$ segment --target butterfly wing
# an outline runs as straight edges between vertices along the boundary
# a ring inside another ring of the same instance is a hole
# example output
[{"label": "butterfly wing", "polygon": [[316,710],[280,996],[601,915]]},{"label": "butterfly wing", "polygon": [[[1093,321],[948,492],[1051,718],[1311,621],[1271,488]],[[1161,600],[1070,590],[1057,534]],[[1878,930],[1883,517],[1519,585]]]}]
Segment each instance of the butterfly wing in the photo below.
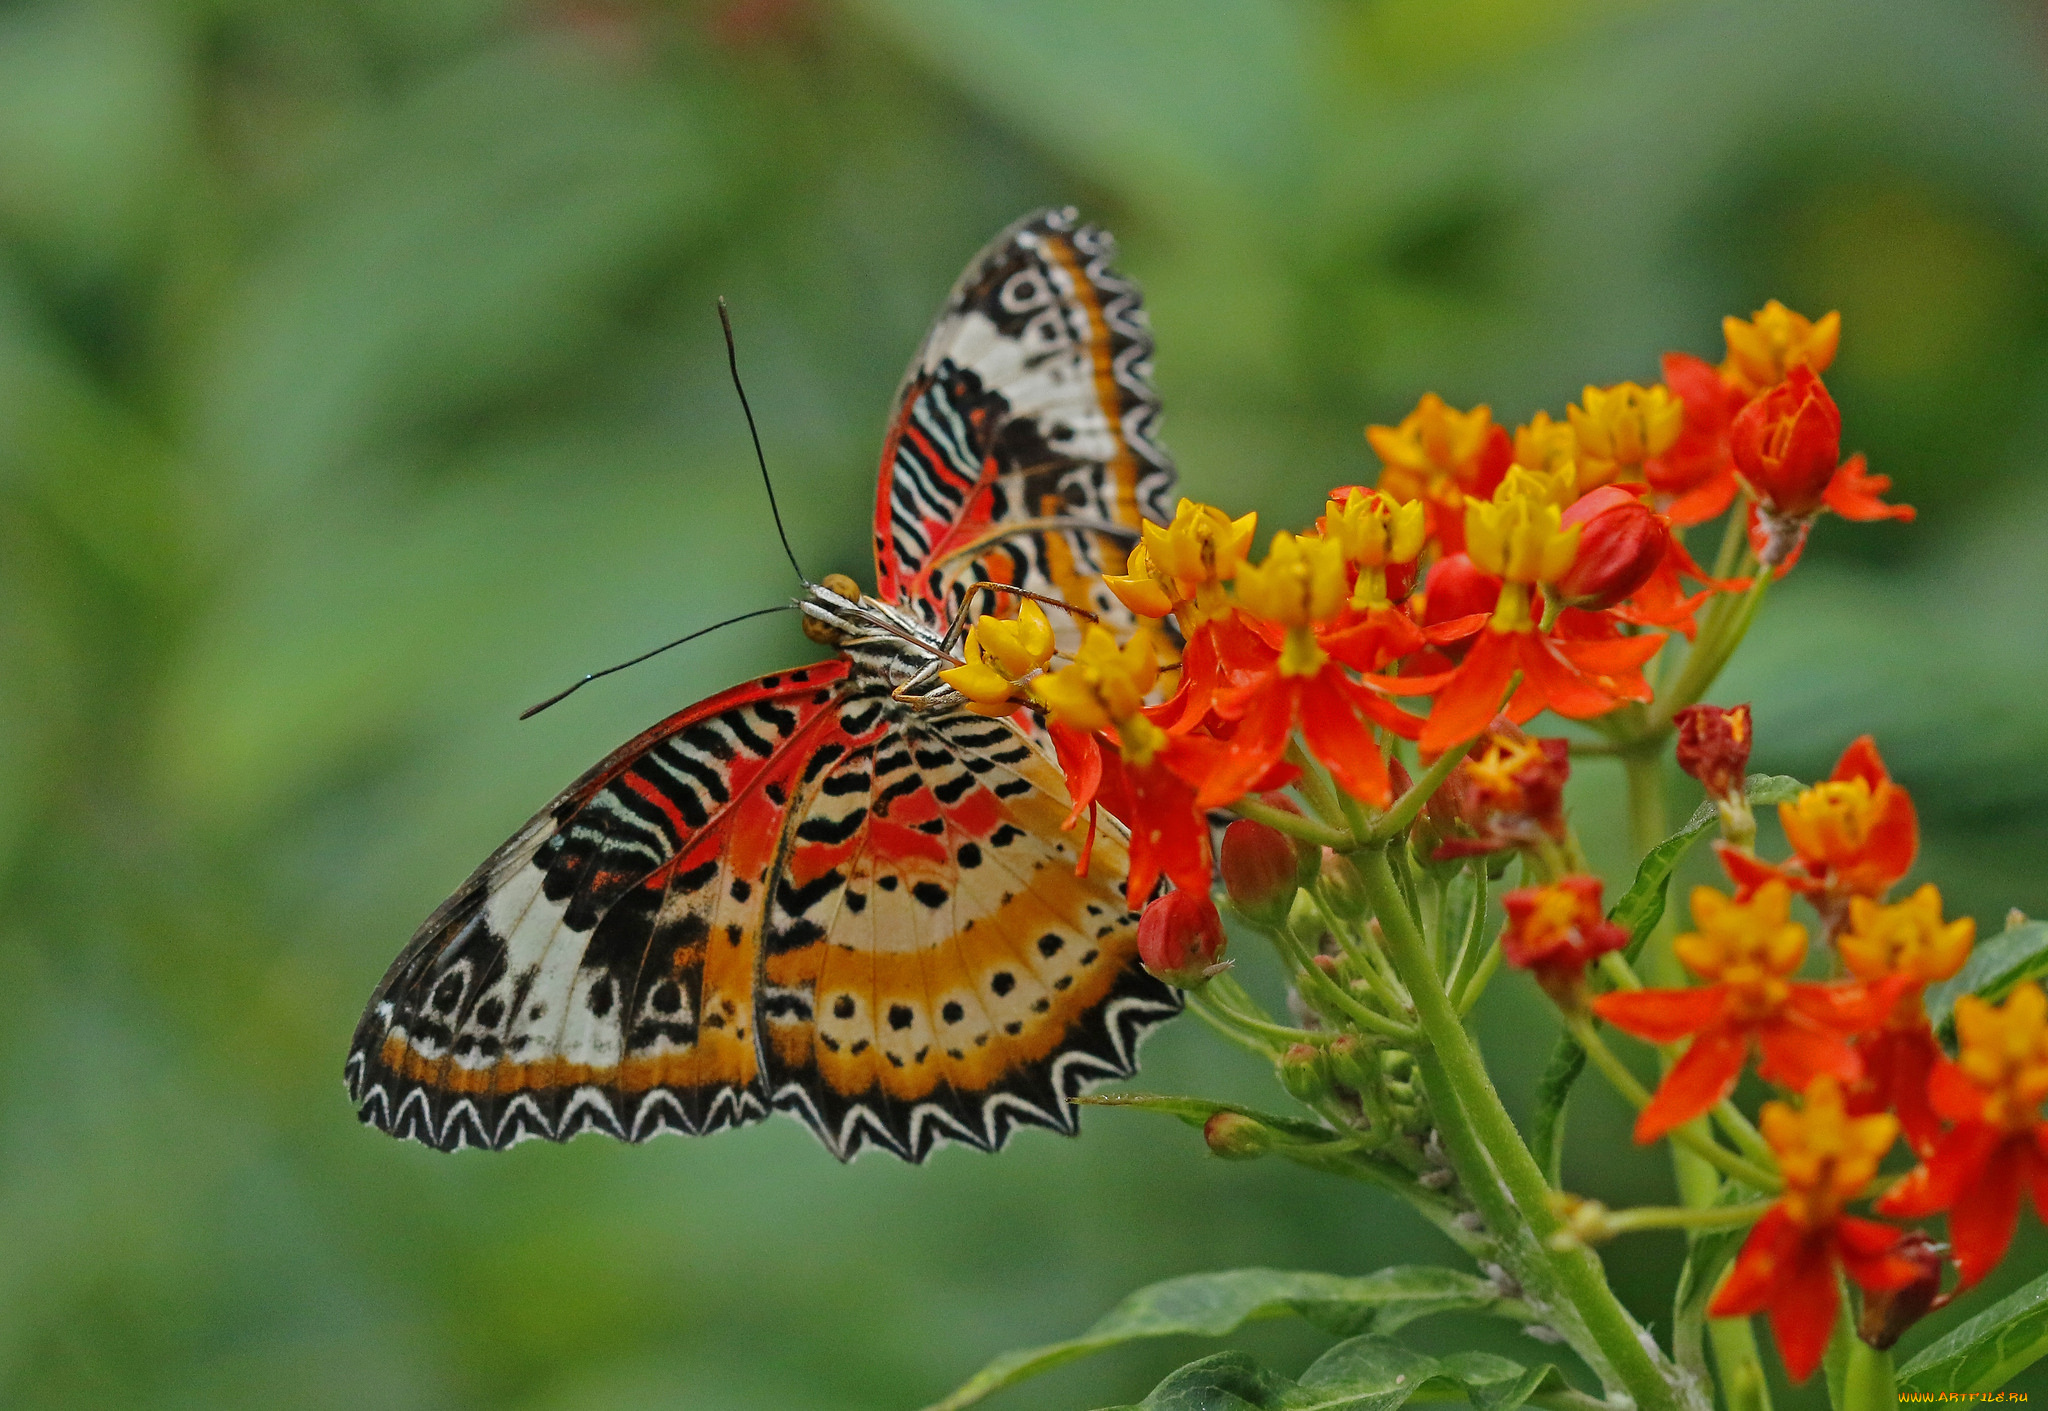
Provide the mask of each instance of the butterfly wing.
[{"label": "butterfly wing", "polygon": [[440,1148],[506,1146],[531,1135],[561,1140],[591,1128],[636,1141],[666,1128],[695,1133],[758,1120],[767,1113],[757,1054],[755,978],[764,901],[805,767],[833,742],[849,663],[835,660],[738,686],[665,720],[614,752],[525,825],[428,919],[384,977],[357,1027],[346,1070],[363,1121]]},{"label": "butterfly wing", "polygon": [[1135,915],[1122,898],[1127,852],[1118,836],[1099,837],[1087,876],[1076,875],[1076,837],[1059,829],[1069,804],[1060,772],[1010,723],[957,712],[915,714],[876,693],[886,728],[839,754],[811,780],[770,907],[763,946],[763,1064],[772,1103],[801,1115],[842,1160],[873,1143],[915,1162],[945,1139],[993,1151],[1021,1124],[1075,1131],[1073,1096],[1088,1082],[1132,1074],[1139,1038],[1182,1007],[1178,993],[1147,974],[1135,960]]},{"label": "butterfly wing", "polygon": [[[1153,438],[1160,403],[1150,383],[1152,342],[1138,290],[1108,268],[1115,246],[1106,231],[1078,223],[1072,209],[1039,213],[1009,228],[976,257],[951,292],[900,389],[883,452],[875,528],[878,597],[922,615],[934,627],[949,623],[975,581],[1005,582],[1093,609],[1126,626],[1130,615],[1099,582],[1102,572],[1121,573],[1144,520],[1166,520],[1176,484],[1172,463]],[[1079,642],[1070,619],[1054,614],[1064,648]]]}]

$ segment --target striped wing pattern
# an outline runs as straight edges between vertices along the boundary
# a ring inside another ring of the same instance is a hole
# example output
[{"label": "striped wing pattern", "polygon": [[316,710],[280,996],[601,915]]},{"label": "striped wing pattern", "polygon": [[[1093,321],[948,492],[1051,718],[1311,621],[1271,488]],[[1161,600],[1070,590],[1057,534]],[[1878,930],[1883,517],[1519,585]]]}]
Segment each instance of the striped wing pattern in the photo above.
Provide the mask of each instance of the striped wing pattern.
[{"label": "striped wing pattern", "polygon": [[[1171,461],[1154,438],[1159,402],[1151,384],[1152,341],[1138,290],[1110,269],[1115,244],[1107,232],[1082,224],[1071,209],[1038,213],[1010,228],[978,255],[952,291],[900,389],[882,457],[875,530],[878,596],[920,614],[935,628],[951,621],[974,581],[1005,582],[1087,607],[1128,626],[1129,614],[1098,582],[1101,572],[1121,573],[1142,522],[1169,518],[1176,477]],[[1078,641],[1070,619],[1054,615],[1065,647]]]},{"label": "striped wing pattern", "polygon": [[355,1032],[345,1076],[363,1122],[445,1150],[599,1131],[634,1142],[663,1131],[702,1134],[793,1111],[843,1160],[873,1145],[915,1162],[946,1141],[995,1150],[1021,1125],[1075,1131],[1074,1095],[1092,1082],[1132,1074],[1140,1037],[1181,1008],[1181,997],[1138,965],[1123,831],[1105,817],[1086,876],[1077,873],[1064,781],[1027,719],[994,720],[892,693],[930,663],[971,582],[992,580],[1067,599],[1127,624],[1127,611],[1085,577],[1120,568],[1143,519],[1163,519],[1174,471],[1152,438],[1151,344],[1136,290],[1108,269],[1112,240],[1064,210],[1023,220],[979,254],[954,290],[904,383],[883,457],[876,544],[879,596],[862,607],[885,631],[845,640],[836,659],[743,684],[679,713],[616,750],[520,829],[427,920],[381,981]]},{"label": "striped wing pattern", "polygon": [[872,1144],[917,1161],[943,1140],[994,1150],[1021,1124],[1075,1130],[1071,1098],[1086,1082],[1131,1074],[1140,1035],[1179,1009],[1179,997],[1135,965],[1135,916],[1124,906],[1122,842],[1100,838],[1089,877],[1076,877],[1061,775],[1010,723],[953,711],[918,714],[890,697],[890,680],[856,655],[743,685],[676,716],[624,747],[517,834],[431,919],[390,970],[359,1026],[347,1073],[363,1121],[446,1150],[600,1131],[635,1142],[662,1131],[704,1133],[756,1120],[775,1107],[797,1112],[842,1159]]}]

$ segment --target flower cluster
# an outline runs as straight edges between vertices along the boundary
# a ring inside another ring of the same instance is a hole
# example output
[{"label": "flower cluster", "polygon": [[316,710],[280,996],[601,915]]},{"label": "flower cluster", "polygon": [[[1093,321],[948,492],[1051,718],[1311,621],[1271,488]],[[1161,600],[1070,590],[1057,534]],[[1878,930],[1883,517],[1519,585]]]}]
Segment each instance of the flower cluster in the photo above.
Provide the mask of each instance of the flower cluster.
[{"label": "flower cluster", "polygon": [[[1271,1052],[1280,1081],[1385,1181],[1437,1192],[1456,1177],[1429,1145],[1448,1096],[1417,1079],[1420,1050],[1443,1045],[1499,963],[1530,973],[1556,1002],[1575,1041],[1640,1108],[1636,1138],[1684,1144],[1770,1201],[1685,1217],[1753,1225],[1711,1309],[1717,1318],[1767,1312],[1791,1374],[1808,1377],[1838,1320],[1837,1275],[1860,1287],[1867,1338],[1891,1339],[1938,1297],[1941,1257],[1924,1235],[1847,1211],[1872,1198],[1891,1217],[1947,1214],[1961,1286],[1978,1282],[2010,1243],[2024,1186],[2048,1217],[2048,997],[2027,985],[1998,1006],[1964,997],[1953,1058],[1928,1022],[1924,991],[1959,971],[1975,938],[1973,922],[1946,919],[1934,885],[1893,900],[1918,851],[1915,808],[1866,736],[1848,747],[1832,776],[1779,805],[1790,857],[1759,858],[1750,784],[1751,713],[1699,704],[1823,511],[1851,520],[1912,519],[1857,456],[1842,459],[1842,416],[1822,379],[1839,345],[1840,318],[1808,319],[1774,302],[1747,319],[1727,319],[1722,361],[1667,354],[1661,383],[1587,387],[1576,404],[1512,428],[1428,394],[1398,424],[1367,427],[1377,480],[1333,487],[1315,523],[1259,541],[1257,517],[1183,499],[1170,524],[1149,523],[1105,588],[1139,620],[1125,637],[1097,622],[1065,656],[1038,607],[977,622],[945,680],[976,711],[1030,714],[1051,739],[1069,787],[1072,829],[1108,813],[1127,831],[1141,960],[1241,1043]],[[1692,982],[1645,987],[1633,966],[1662,908],[1632,893],[1611,915],[1574,836],[1564,797],[1575,752],[1620,758],[1640,795],[1672,747],[1718,810],[1726,886],[1693,889],[1689,927],[1662,932],[1657,949]],[[1293,979],[1288,1023],[1267,1018],[1223,962],[1225,913],[1272,938]],[[1219,1155],[1320,1151],[1320,1127],[1211,1111],[1203,1132]],[[1606,1048],[1599,1021],[1661,1047],[1666,1067],[1652,1093]],[[1729,1101],[1750,1066],[1779,1092],[1754,1127]],[[1923,1164],[1888,1189],[1876,1185],[1878,1165],[1901,1137]],[[1518,862],[1496,942],[1485,940],[1489,882]],[[1686,534],[1725,516],[1709,568],[1687,549]],[[1544,711],[1582,726],[1572,740],[1523,729]],[[1446,1007],[1432,1012],[1416,996],[1434,986]],[[1219,810],[1240,818],[1214,844]],[[1832,979],[1806,973],[1824,950]],[[1220,868],[1225,912],[1210,897]]]},{"label": "flower cluster", "polygon": [[[1699,567],[1681,533],[1743,501],[1750,561],[1787,566],[1769,550],[1827,506],[1852,517],[1911,514],[1869,498],[1884,483],[1837,461],[1841,419],[1818,376],[1834,355],[1840,320],[1809,321],[1773,303],[1749,320],[1727,321],[1727,356],[1718,368],[1674,353],[1662,384],[1591,387],[1560,417],[1541,412],[1510,432],[1484,406],[1462,411],[1429,394],[1399,424],[1367,427],[1366,440],[1381,463],[1376,486],[1339,485],[1313,527],[1277,533],[1255,553],[1257,519],[1183,499],[1170,525],[1150,524],[1106,588],[1147,625],[1125,642],[1094,626],[1073,658],[1048,667],[1050,636],[1034,605],[1012,622],[981,618],[945,679],[982,712],[1041,711],[1067,771],[1077,823],[1100,805],[1132,833],[1131,901],[1144,903],[1162,875],[1183,889],[1206,890],[1213,872],[1207,813],[1298,782],[1335,824],[1394,803],[1388,743],[1413,740],[1425,764],[1478,738],[1500,714],[1515,726],[1544,711],[1595,722],[1655,699],[1644,670],[1673,633],[1696,636],[1703,604],[1753,587],[1733,560],[1746,535],[1732,532],[1716,572]],[[1499,826],[1455,822],[1440,857],[1512,845],[1531,827],[1557,833],[1554,801],[1517,809],[1476,802]],[[1510,761],[1496,757],[1467,778],[1512,793]]]}]

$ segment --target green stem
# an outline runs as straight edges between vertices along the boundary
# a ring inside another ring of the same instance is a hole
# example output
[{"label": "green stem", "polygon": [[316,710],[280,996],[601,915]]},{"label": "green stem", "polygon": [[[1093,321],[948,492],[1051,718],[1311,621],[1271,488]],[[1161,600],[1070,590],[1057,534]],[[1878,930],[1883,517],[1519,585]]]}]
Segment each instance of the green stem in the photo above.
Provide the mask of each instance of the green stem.
[{"label": "green stem", "polygon": [[1278,808],[1251,797],[1244,797],[1227,806],[1230,812],[1273,828],[1287,835],[1321,846],[1344,849],[1356,847],[1356,839],[1349,833],[1330,828],[1284,809]]},{"label": "green stem", "polygon": [[1768,1212],[1774,1201],[1760,1201],[1746,1204],[1721,1206],[1704,1209],[1689,1207],[1638,1207],[1608,1213],[1600,1222],[1600,1233],[1603,1237],[1659,1229],[1707,1230],[1738,1227],[1753,1224]]},{"label": "green stem", "polygon": [[1407,828],[1451,771],[1465,759],[1479,738],[1475,736],[1441,755],[1389,808],[1372,826],[1364,841],[1368,843],[1386,842]]},{"label": "green stem", "polygon": [[1275,932],[1273,940],[1297,974],[1304,998],[1314,1002],[1310,995],[1311,991],[1335,1004],[1343,1017],[1368,1030],[1406,1042],[1413,1042],[1418,1036],[1414,1028],[1363,1005],[1318,966],[1293,937],[1283,932]]},{"label": "green stem", "polygon": [[1329,1033],[1303,1030],[1278,1024],[1244,1013],[1216,996],[1207,996],[1191,991],[1187,997],[1191,1005],[1204,1005],[1223,1021],[1235,1026],[1248,1035],[1264,1036],[1286,1044],[1304,1043],[1318,1045],[1328,1042]]},{"label": "green stem", "polygon": [[1670,728],[1675,712],[1698,702],[1705,695],[1747,633],[1766,598],[1775,575],[1771,569],[1758,568],[1750,589],[1733,603],[1725,617],[1718,617],[1702,630],[1699,645],[1690,653],[1676,683],[1657,700],[1650,714],[1648,736],[1660,739]]},{"label": "green stem", "polygon": [[1469,975],[1462,978],[1453,994],[1453,1001],[1461,1018],[1468,1014],[1481,997],[1502,962],[1501,947],[1497,939],[1484,953]]},{"label": "green stem", "polygon": [[[1759,1346],[1749,1319],[1708,1319],[1706,1329],[1724,1406],[1730,1411],[1773,1411]],[[1639,747],[1622,755],[1627,782],[1629,836],[1634,854],[1640,857],[1663,841],[1669,831],[1661,749]],[[1706,1121],[1697,1119],[1672,1132],[1671,1157],[1676,1185],[1683,1205],[1698,1208],[1713,1206],[1719,1201],[1720,1172],[1702,1153],[1702,1149],[1720,1152]],[[1669,984],[1683,981],[1668,943],[1676,928],[1676,915],[1668,905],[1643,956],[1646,969],[1661,968],[1664,973],[1652,976]],[[1622,956],[1605,957],[1616,962],[1633,983],[1640,984]],[[1718,637],[1712,621],[1701,637]],[[1661,698],[1658,712],[1668,724],[1669,715]],[[1673,1057],[1668,1052],[1662,1058],[1667,1072]],[[1775,1181],[1758,1189],[1776,1189]]]},{"label": "green stem", "polygon": [[1197,994],[1189,991],[1186,996],[1187,1005],[1203,1022],[1229,1042],[1269,1061],[1275,1056],[1272,1048],[1252,1037],[1221,1016],[1214,1005]]},{"label": "green stem", "polygon": [[1680,1411],[1683,1379],[1616,1299],[1596,1256],[1584,1249],[1550,1250],[1546,1242],[1564,1226],[1549,1203],[1550,1187],[1501,1102],[1477,1050],[1446,995],[1382,849],[1364,851],[1361,873],[1396,969],[1412,998],[1429,1048],[1417,1057],[1433,1116],[1449,1148],[1466,1150],[1459,1166],[1462,1183],[1500,1238],[1517,1276],[1551,1288],[1568,1301],[1590,1345],[1574,1342],[1608,1388],[1632,1396],[1638,1411]]},{"label": "green stem", "polygon": [[1837,1411],[1895,1411],[1898,1400],[1892,1353],[1888,1350],[1877,1350],[1858,1337],[1851,1339]]},{"label": "green stem", "polygon": [[[1699,1129],[1705,1124],[1696,1122],[1673,1129],[1668,1135],[1673,1141],[1710,1166],[1760,1191],[1780,1190],[1780,1180],[1769,1171],[1723,1149]],[[1652,1095],[1619,1058],[1593,1026],[1588,1016],[1580,1015],[1567,1020],[1569,1030],[1610,1084],[1638,1109],[1648,1106]],[[1694,1192],[1684,1191],[1687,1206],[1696,1208],[1711,1203],[1716,1191],[1711,1189],[1699,1193],[1709,1197],[1704,1202],[1693,1199]]]}]

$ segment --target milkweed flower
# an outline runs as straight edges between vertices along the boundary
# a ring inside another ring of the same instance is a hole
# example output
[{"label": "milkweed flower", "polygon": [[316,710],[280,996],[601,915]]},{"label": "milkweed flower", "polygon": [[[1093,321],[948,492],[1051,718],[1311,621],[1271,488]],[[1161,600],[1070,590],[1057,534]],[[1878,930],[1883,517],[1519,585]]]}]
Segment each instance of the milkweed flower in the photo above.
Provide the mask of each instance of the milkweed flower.
[{"label": "milkweed flower", "polygon": [[1384,808],[1391,800],[1391,782],[1384,755],[1369,726],[1375,723],[1412,738],[1420,723],[1350,675],[1323,645],[1319,629],[1335,627],[1348,606],[1347,561],[1338,541],[1283,532],[1276,534],[1263,561],[1240,569],[1233,596],[1242,614],[1279,635],[1278,647],[1256,631],[1239,633],[1225,645],[1223,667],[1231,684],[1216,691],[1213,709],[1224,720],[1236,723],[1217,760],[1194,777],[1203,807],[1221,806],[1241,797],[1281,762],[1292,732],[1299,727],[1311,751],[1328,767],[1339,785],[1354,797]]},{"label": "milkweed flower", "polygon": [[1605,389],[1586,386],[1580,403],[1567,409],[1576,444],[1577,486],[1581,494],[1616,482],[1643,483],[1646,462],[1668,451],[1681,432],[1685,410],[1683,402],[1660,384],[1645,388],[1630,381]]},{"label": "milkweed flower", "polygon": [[1922,1263],[1903,1252],[1901,1230],[1844,1214],[1844,1206],[1865,1191],[1899,1129],[1888,1113],[1857,1117],[1847,1113],[1839,1085],[1827,1075],[1809,1083],[1800,1109],[1778,1100],[1764,1104],[1761,1114],[1762,1134],[1775,1153],[1785,1192],[1751,1230],[1725,1282],[1709,1304],[1710,1316],[1721,1318],[1767,1312],[1781,1357],[1794,1381],[1805,1381],[1820,1363],[1838,1314],[1837,1268],[1870,1292],[1900,1289],[1923,1277]]},{"label": "milkweed flower", "polygon": [[1624,700],[1649,700],[1652,691],[1640,675],[1641,666],[1661,647],[1661,636],[1597,638],[1541,630],[1532,610],[1532,592],[1565,576],[1577,553],[1584,527],[1564,524],[1562,505],[1572,500],[1570,470],[1545,475],[1515,466],[1489,500],[1467,504],[1465,546],[1472,565],[1502,582],[1490,618],[1453,671],[1432,677],[1370,684],[1437,697],[1419,741],[1424,756],[1433,756],[1478,734],[1499,710],[1510,678],[1519,670],[1524,678],[1504,712],[1519,723],[1547,708],[1577,719],[1603,714]]},{"label": "milkweed flower", "polygon": [[1571,1011],[1584,1007],[1584,970],[1591,961],[1627,945],[1629,930],[1607,920],[1602,909],[1602,882],[1594,876],[1570,875],[1546,886],[1512,889],[1501,899],[1508,921],[1501,938],[1502,956],[1509,964],[1530,971],[1561,1008]]},{"label": "milkweed flower", "polygon": [[1256,512],[1233,520],[1218,508],[1182,498],[1170,525],[1144,523],[1139,544],[1132,548],[1124,575],[1105,575],[1103,582],[1124,605],[1142,617],[1156,619],[1175,614],[1184,632],[1191,632],[1200,623],[1230,611],[1225,587],[1244,562],[1256,527]]},{"label": "milkweed flower", "polygon": [[1141,963],[1156,978],[1183,989],[1198,988],[1226,964],[1221,959],[1227,943],[1219,911],[1207,892],[1174,889],[1151,901],[1141,913],[1136,944]]},{"label": "milkweed flower", "polygon": [[1865,735],[1850,743],[1827,780],[1806,789],[1779,808],[1779,817],[1795,858],[1780,867],[1723,848],[1721,858],[1744,896],[1766,880],[1779,879],[1806,894],[1834,930],[1844,918],[1850,896],[1880,899],[1911,867],[1918,849],[1917,815],[1908,791],[1892,780],[1871,736]]},{"label": "milkweed flower", "polygon": [[1691,909],[1697,930],[1679,936],[1672,945],[1685,966],[1708,983],[1698,988],[1615,991],[1593,1000],[1595,1013],[1621,1029],[1657,1043],[1693,1040],[1637,1119],[1636,1141],[1649,1142],[1708,1110],[1732,1091],[1752,1044],[1762,1052],[1761,1077],[1799,1091],[1823,1074],[1851,1083],[1862,1075],[1862,1063],[1849,1042],[1852,1036],[1881,1022],[1897,993],[1897,981],[1874,988],[1853,982],[1823,983],[1794,981],[1809,946],[1805,927],[1790,920],[1791,888],[1775,879],[1741,902],[1703,885],[1692,892]]},{"label": "milkweed flower", "polygon": [[2038,1216],[2048,1222],[2048,1126],[2040,1112],[2048,1091],[2048,997],[2037,982],[2027,980],[1997,1006],[1969,994],[1958,998],[1955,1009],[1959,1053],[1953,1062],[1938,1058],[1928,1091],[1936,1114],[1955,1124],[1938,1139],[1926,1160],[1878,1203],[1887,1215],[1916,1217],[1947,1210],[1949,1235],[1963,1286],[1977,1283],[2002,1259],[2016,1227],[2023,1185],[2030,1191]]},{"label": "milkweed flower", "polygon": [[[1029,688],[1051,717],[1048,731],[1067,779],[1072,808],[1064,826],[1072,828],[1098,801],[1131,831],[1127,898],[1134,907],[1144,905],[1163,872],[1184,890],[1206,892],[1212,877],[1207,824],[1194,802],[1194,790],[1172,766],[1178,758],[1202,749],[1192,741],[1172,736],[1150,719],[1144,703],[1160,672],[1148,627],[1120,647],[1109,630],[1093,624],[1071,663],[1033,678]],[[1197,769],[1180,758],[1182,769]]]},{"label": "milkweed flower", "polygon": [[1722,321],[1727,353],[1718,373],[1727,385],[1749,398],[1786,380],[1795,367],[1818,374],[1826,371],[1838,350],[1841,322],[1839,312],[1830,312],[1817,321],[1809,319],[1774,299],[1746,320],[1728,316]]},{"label": "milkweed flower", "polygon": [[1026,599],[1014,621],[983,614],[970,630],[962,647],[963,665],[939,672],[940,679],[967,697],[970,711],[987,716],[1007,716],[1018,710],[1017,683],[1048,664],[1054,649],[1054,632],[1044,610],[1034,601]]},{"label": "milkweed flower", "polygon": [[1641,589],[1664,562],[1675,542],[1665,521],[1627,488],[1611,485],[1594,490],[1574,502],[1561,516],[1562,527],[1581,529],[1573,560],[1554,585],[1555,595],[1569,606],[1599,610],[1613,607]]},{"label": "milkweed flower", "polygon": [[1490,497],[1513,460],[1513,445],[1505,429],[1494,423],[1489,408],[1483,405],[1461,413],[1430,392],[1422,396],[1415,409],[1396,426],[1368,425],[1365,438],[1384,466],[1377,487],[1396,502],[1419,501],[1426,505],[1431,535],[1451,553],[1463,548],[1465,497]]},{"label": "milkweed flower", "polygon": [[1904,983],[1884,1024],[1856,1040],[1865,1068],[1864,1078],[1850,1093],[1851,1110],[1858,1112],[1896,1111],[1913,1150],[1926,1157],[1940,1136],[1943,1125],[1928,1097],[1928,1082],[1942,1056],[1921,1000],[1927,985],[1956,975],[1967,959],[1975,938],[1975,922],[1968,917],[1944,923],[1940,890],[1929,882],[1900,903],[1886,906],[1861,896],[1850,898],[1847,927],[1836,939],[1836,950],[1853,976],[1870,983],[1899,977]]},{"label": "milkweed flower", "polygon": [[1426,830],[1430,861],[1445,861],[1563,839],[1566,829],[1562,798],[1570,770],[1568,742],[1562,739],[1530,737],[1505,717],[1498,717],[1428,802],[1417,824]]}]

